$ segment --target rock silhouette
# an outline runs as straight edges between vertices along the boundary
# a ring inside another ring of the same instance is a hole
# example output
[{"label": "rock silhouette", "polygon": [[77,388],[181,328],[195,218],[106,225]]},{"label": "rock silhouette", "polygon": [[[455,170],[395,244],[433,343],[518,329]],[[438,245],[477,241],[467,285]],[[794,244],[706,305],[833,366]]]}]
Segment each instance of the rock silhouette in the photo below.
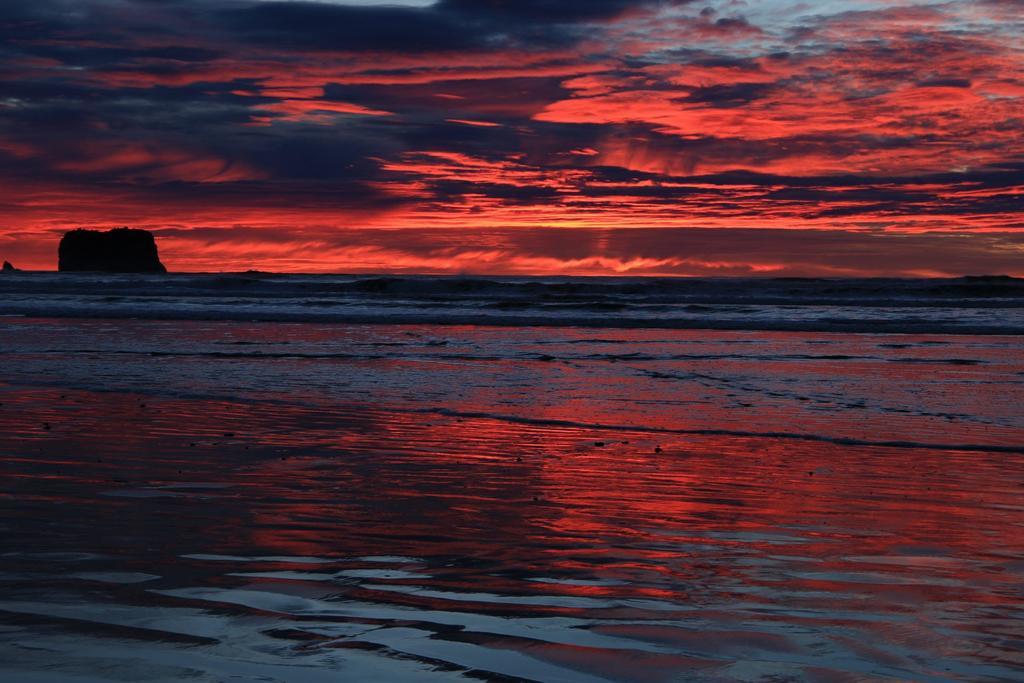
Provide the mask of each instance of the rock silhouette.
[{"label": "rock silhouette", "polygon": [[85,229],[75,229],[64,234],[59,246],[58,271],[92,271],[122,273],[165,273],[166,269],[159,259],[156,243],[151,232],[139,229],[117,228],[105,232]]},{"label": "rock silhouette", "polygon": [[18,269],[14,267],[11,263],[5,260],[3,263],[1,270],[5,272],[14,272],[18,270]]}]

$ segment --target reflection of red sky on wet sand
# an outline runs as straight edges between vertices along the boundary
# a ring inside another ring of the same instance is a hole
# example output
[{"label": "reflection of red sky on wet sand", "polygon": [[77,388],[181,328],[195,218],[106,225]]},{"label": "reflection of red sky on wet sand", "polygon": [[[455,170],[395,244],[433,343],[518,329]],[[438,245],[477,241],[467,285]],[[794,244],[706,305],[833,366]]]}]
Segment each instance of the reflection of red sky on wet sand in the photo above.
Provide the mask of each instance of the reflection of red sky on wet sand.
[{"label": "reflection of red sky on wet sand", "polygon": [[[6,491],[27,493],[45,478],[49,493],[20,499],[44,519],[88,498],[79,523],[102,522],[112,553],[123,540],[154,532],[146,515],[161,512],[162,553],[343,558],[383,555],[409,558],[402,567],[423,578],[389,578],[385,583],[415,590],[396,592],[367,585],[339,587],[348,600],[381,601],[428,610],[475,610],[512,617],[555,615],[630,621],[593,626],[598,632],[683,645],[695,636],[664,621],[713,614],[717,629],[790,619],[806,628],[835,628],[858,640],[863,658],[886,657],[886,643],[953,657],[978,654],[965,651],[979,631],[1007,636],[1006,627],[985,611],[1024,606],[1003,560],[1024,550],[1024,534],[1015,505],[1024,472],[1003,454],[848,446],[759,438],[659,435],[394,412],[361,405],[335,408],[163,399],[136,395],[6,389],[1,417],[4,434],[19,436],[2,461]],[[586,669],[593,664],[569,646],[548,645],[533,656]],[[758,646],[798,654],[802,647],[786,636],[764,634]],[[139,498],[95,495],[94,491],[167,493],[172,498],[142,498],[153,512],[138,514]],[[477,595],[540,595],[533,605],[478,600]],[[287,592],[289,583],[244,578],[250,589]],[[1014,655],[995,640],[984,657],[1011,663]],[[610,602],[605,608],[556,603],[573,598]],[[721,635],[721,654],[734,656],[733,636]],[[436,567],[448,558],[466,558],[476,565]],[[781,598],[791,616],[768,617]],[[639,600],[658,600],[663,606],[650,613]],[[186,483],[212,484],[189,494]],[[522,647],[515,639],[493,647]],[[878,615],[867,621],[845,615]]]},{"label": "reflection of red sky on wet sand", "polygon": [[9,318],[1,330],[9,369],[0,393],[0,510],[11,525],[3,546],[17,548],[19,568],[38,553],[97,552],[102,568],[161,576],[118,593],[136,604],[227,613],[298,642],[290,657],[363,646],[343,634],[369,619],[376,629],[427,629],[425,657],[446,662],[454,642],[488,659],[518,656],[577,672],[661,681],[667,671],[705,671],[726,677],[741,662],[779,662],[800,677],[835,682],[865,669],[940,676],[947,665],[972,671],[1020,668],[1014,616],[1024,605],[1014,569],[1024,551],[1019,499],[1024,428],[1009,394],[1020,382],[1019,339],[1002,336],[853,335],[772,332],[237,323],[212,321],[58,320]]},{"label": "reflection of red sky on wet sand", "polygon": [[[401,525],[392,520],[366,536],[388,535],[389,523],[398,531],[416,523],[482,534],[503,520],[480,516],[482,506],[517,512],[508,533],[521,536],[526,524],[540,524],[528,532],[577,541],[593,533],[623,546],[648,536],[646,528],[669,524],[690,540],[712,531],[781,533],[783,527],[820,526],[821,550],[829,549],[829,534],[867,528],[881,533],[843,539],[864,546],[855,554],[916,536],[921,544],[957,543],[966,552],[985,542],[983,535],[966,531],[995,524],[1001,497],[1015,495],[1015,476],[1003,455],[966,451],[939,452],[915,448],[857,447],[766,438],[657,434],[641,431],[520,424],[490,419],[422,414],[355,406],[333,409],[191,400],[180,401],[127,394],[40,391],[6,391],[4,418],[6,433],[19,433],[32,447],[66,455],[43,459],[55,468],[84,464],[96,471],[86,482],[106,483],[103,471],[115,472],[123,485],[159,485],[225,476],[220,483],[268,493],[280,486],[296,499],[254,526],[273,526],[271,516],[323,522],[304,543],[300,529],[292,546],[286,528],[254,542],[257,547],[317,556],[358,529],[329,526],[339,513],[332,491],[345,490],[344,501],[365,503],[376,497],[396,503],[394,513],[405,515]],[[1009,546],[1024,544],[1011,523],[1003,540]],[[418,500],[433,509],[429,520],[422,516]],[[965,529],[962,537],[954,536],[947,524]],[[72,483],[56,471],[45,478]],[[404,547],[399,554],[431,555]],[[152,452],[149,458],[134,457],[145,449]],[[735,542],[703,540],[727,547]],[[125,433],[123,421],[136,427]]]},{"label": "reflection of red sky on wet sand", "polygon": [[[274,400],[280,392],[309,405],[380,405],[383,409],[446,410],[458,415],[488,414],[516,419],[666,431],[715,429],[751,433],[779,433],[883,442],[1001,445],[1024,444],[1024,436],[1014,404],[1004,399],[1024,371],[1016,337],[909,335],[634,329],[596,330],[567,328],[401,325],[354,325],[193,321],[118,321],[119,337],[111,339],[107,321],[11,319],[5,325],[28,349],[10,358],[26,373],[53,372],[46,355],[36,355],[33,349],[50,348],[69,323],[77,330],[76,346],[109,350],[93,360],[94,370],[149,378],[162,367],[139,350],[171,351],[162,364],[182,363],[175,375],[159,377],[164,390]],[[205,371],[227,359],[228,377]],[[327,415],[321,437],[334,443]]]}]

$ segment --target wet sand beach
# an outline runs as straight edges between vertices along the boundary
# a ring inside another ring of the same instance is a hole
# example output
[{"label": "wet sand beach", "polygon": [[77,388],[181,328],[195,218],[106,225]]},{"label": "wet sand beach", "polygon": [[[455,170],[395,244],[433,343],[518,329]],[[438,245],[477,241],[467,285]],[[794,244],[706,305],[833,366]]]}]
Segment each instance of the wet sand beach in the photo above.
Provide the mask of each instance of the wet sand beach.
[{"label": "wet sand beach", "polygon": [[0,674],[16,681],[337,680],[731,681],[1018,680],[1024,673],[1021,632],[1024,615],[1024,359],[1020,337],[659,330],[610,330],[5,318],[0,323],[3,372],[0,392]]}]

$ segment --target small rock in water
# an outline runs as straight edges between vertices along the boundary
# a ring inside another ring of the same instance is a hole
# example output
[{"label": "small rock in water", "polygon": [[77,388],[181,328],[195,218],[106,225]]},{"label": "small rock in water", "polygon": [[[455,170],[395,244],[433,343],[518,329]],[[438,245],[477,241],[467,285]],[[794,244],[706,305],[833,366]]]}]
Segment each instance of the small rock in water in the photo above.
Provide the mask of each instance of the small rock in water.
[{"label": "small rock in water", "polygon": [[662,448],[660,446],[656,446],[654,449],[655,454],[656,453],[660,453],[662,452]]}]

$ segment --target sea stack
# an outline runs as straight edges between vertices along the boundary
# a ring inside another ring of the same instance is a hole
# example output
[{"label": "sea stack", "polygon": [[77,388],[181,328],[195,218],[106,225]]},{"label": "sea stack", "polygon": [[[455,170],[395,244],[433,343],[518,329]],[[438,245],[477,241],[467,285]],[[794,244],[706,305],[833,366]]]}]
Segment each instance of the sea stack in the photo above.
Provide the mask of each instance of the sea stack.
[{"label": "sea stack", "polygon": [[14,267],[11,263],[5,260],[3,263],[2,268],[0,268],[3,272],[14,272],[18,270],[18,269]]},{"label": "sea stack", "polygon": [[157,248],[153,235],[143,229],[117,228],[107,231],[79,229],[66,232],[60,242],[58,270],[64,272],[88,271],[120,273],[165,273],[166,269],[159,259]]}]

